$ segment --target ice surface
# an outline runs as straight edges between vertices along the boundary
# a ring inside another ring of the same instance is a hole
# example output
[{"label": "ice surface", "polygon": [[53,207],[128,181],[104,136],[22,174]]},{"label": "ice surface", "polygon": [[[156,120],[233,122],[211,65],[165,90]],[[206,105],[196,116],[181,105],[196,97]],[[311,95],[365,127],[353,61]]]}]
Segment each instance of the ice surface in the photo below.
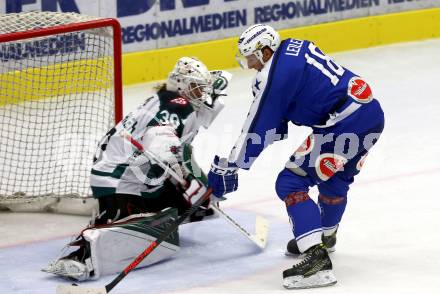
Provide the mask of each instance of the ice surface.
[{"label": "ice surface", "polygon": [[[440,79],[440,39],[333,54],[337,62],[349,68],[369,81],[375,95],[380,100],[386,115],[385,131],[378,144],[374,147],[350,192],[348,205],[339,231],[336,252],[331,255],[338,284],[333,287],[307,291],[317,291],[325,293],[440,293],[438,278],[440,271],[440,199],[435,185],[440,179],[440,95],[438,90]],[[289,139],[270,146],[260,157],[250,171],[240,172],[240,188],[224,202],[223,208],[247,228],[252,229],[256,213],[269,219],[271,225],[267,250],[261,252],[222,219],[186,225],[181,228],[182,250],[176,257],[151,267],[135,271],[125,278],[111,293],[189,293],[193,294],[220,293],[285,293],[281,283],[281,271],[293,264],[293,259],[283,255],[285,245],[292,236],[283,204],[275,195],[274,184],[277,175],[288,158],[309,132],[307,128],[290,127]],[[2,212],[0,218],[0,293],[54,293],[57,284],[68,282],[38,271],[51,259],[55,258],[71,235],[82,228],[89,221],[86,217],[40,214],[14,214]],[[234,69],[230,92],[226,100],[227,106],[209,130],[202,130],[194,142],[197,159],[203,168],[207,169],[214,155],[226,156],[238,135],[251,101],[250,83],[254,72]],[[125,89],[125,113],[129,112],[146,97],[151,90],[152,84],[129,87]],[[103,286],[114,277],[106,277],[98,281],[83,283],[88,286]],[[316,190],[311,190],[312,197],[316,197]]]}]

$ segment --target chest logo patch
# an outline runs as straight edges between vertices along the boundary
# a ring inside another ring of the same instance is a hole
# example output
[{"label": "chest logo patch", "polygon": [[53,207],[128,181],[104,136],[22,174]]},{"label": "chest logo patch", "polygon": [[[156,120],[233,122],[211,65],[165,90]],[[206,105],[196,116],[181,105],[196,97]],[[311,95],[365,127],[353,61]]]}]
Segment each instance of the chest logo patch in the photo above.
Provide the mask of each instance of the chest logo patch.
[{"label": "chest logo patch", "polygon": [[187,105],[189,103],[188,100],[182,97],[178,97],[178,98],[173,99],[169,102],[176,104],[183,105]]}]

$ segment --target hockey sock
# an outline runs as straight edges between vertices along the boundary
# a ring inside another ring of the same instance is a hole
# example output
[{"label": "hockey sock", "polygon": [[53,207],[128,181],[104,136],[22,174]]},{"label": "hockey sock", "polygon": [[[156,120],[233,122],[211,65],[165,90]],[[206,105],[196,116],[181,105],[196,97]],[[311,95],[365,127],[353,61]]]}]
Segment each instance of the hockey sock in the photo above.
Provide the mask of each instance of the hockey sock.
[{"label": "hockey sock", "polygon": [[317,205],[309,196],[306,192],[295,192],[286,196],[284,200],[285,201],[288,214],[292,221],[294,227],[293,232],[298,244],[299,249],[303,251],[313,245],[321,243],[321,221],[319,209]]},{"label": "hockey sock", "polygon": [[318,200],[321,210],[322,227],[327,228],[333,228],[338,225],[341,220],[343,214],[347,203],[347,198],[339,196],[327,196],[320,194]]}]

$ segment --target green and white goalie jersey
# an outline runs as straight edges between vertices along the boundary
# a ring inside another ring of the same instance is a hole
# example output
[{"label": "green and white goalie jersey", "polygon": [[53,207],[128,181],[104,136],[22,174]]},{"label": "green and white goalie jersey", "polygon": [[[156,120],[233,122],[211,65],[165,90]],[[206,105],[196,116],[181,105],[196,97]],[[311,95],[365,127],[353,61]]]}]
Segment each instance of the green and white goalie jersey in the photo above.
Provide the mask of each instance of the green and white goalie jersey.
[{"label": "green and white goalie jersey", "polygon": [[108,132],[101,140],[95,155],[90,180],[94,197],[99,197],[116,194],[126,194],[150,197],[154,194],[159,193],[165,179],[164,172],[159,166],[150,164],[147,158],[139,153],[124,137],[124,133],[128,133],[146,149],[152,152],[164,161],[170,164],[179,159],[178,153],[172,151],[174,147],[178,149],[182,143],[190,144],[201,126],[208,127],[223,107],[223,101],[219,98],[209,102],[196,111],[188,100],[176,93],[161,89],[154,95],[146,99],[144,103],[138,107]]}]

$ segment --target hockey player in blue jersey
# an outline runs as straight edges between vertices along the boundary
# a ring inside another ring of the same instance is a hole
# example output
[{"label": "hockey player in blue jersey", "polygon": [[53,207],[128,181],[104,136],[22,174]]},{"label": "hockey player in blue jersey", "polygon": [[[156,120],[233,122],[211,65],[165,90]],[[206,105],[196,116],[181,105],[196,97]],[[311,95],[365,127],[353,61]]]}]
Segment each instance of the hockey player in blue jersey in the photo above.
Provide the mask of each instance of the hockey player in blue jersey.
[{"label": "hockey player in blue jersey", "polygon": [[[310,41],[293,39],[280,40],[278,33],[270,26],[258,24],[248,28],[240,37],[238,45],[242,66],[258,70],[252,84],[254,99],[240,136],[228,159],[214,158],[208,178],[215,196],[220,197],[238,188],[238,169],[249,169],[264,148],[277,140],[281,140],[287,136],[287,122],[310,127],[313,131],[298,150],[288,160],[284,169],[280,172],[276,182],[276,191],[280,199],[284,202],[293,227],[294,238],[288,244],[288,251],[295,254],[304,253],[304,260],[283,272],[283,284],[286,288],[295,289],[328,286],[336,283],[328,253],[332,251],[336,242],[336,232],[346,206],[349,187],[358,173],[369,150],[376,142],[384,128],[384,115],[379,103],[374,97],[370,87],[365,80],[349,70],[339,65]],[[317,186],[319,191],[318,204],[308,196],[310,186]]]}]

